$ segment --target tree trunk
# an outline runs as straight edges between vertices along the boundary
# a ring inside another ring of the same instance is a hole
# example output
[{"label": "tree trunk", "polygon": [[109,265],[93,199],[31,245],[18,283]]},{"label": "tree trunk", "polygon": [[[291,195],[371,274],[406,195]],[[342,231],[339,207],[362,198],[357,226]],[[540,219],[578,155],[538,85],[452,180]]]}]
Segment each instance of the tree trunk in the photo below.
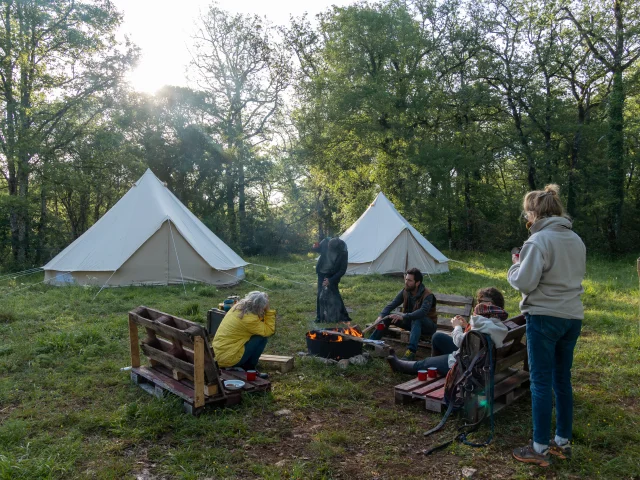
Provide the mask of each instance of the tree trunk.
[{"label": "tree trunk", "polygon": [[567,212],[574,219],[577,215],[577,207],[576,203],[577,191],[577,185],[576,185],[580,153],[582,141],[582,132],[586,116],[584,104],[581,101],[578,105],[578,116],[577,127],[574,133],[571,149],[568,175],[567,196]]},{"label": "tree trunk", "polygon": [[40,193],[40,209],[39,220],[37,226],[37,243],[35,255],[35,264],[40,265],[44,263],[44,254],[46,230],[47,214],[47,206],[46,183],[44,179],[42,181]]},{"label": "tree trunk", "polygon": [[607,219],[607,230],[610,249],[614,252],[618,251],[621,219],[624,199],[624,182],[625,176],[624,167],[623,111],[625,99],[622,70],[618,62],[613,74],[612,89],[609,106],[608,154],[609,165],[608,174],[608,181],[609,193]]}]

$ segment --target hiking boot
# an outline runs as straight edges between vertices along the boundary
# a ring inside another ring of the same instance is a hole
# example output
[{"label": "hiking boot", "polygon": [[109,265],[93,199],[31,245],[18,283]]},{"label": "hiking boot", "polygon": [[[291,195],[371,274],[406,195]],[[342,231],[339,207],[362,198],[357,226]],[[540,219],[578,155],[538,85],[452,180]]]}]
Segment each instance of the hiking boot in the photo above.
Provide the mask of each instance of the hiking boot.
[{"label": "hiking boot", "polygon": [[405,361],[397,358],[394,349],[389,350],[390,355],[386,358],[391,368],[395,372],[413,374],[415,373],[414,366],[415,362],[411,361]]},{"label": "hiking boot", "polygon": [[571,443],[569,442],[563,445],[558,445],[553,438],[549,445],[549,453],[563,460],[568,459],[570,460],[572,456],[572,450]]},{"label": "hiking boot", "polygon": [[405,352],[404,356],[400,359],[402,360],[409,361],[415,361],[416,357],[416,354],[410,350],[407,349]]},{"label": "hiking boot", "polygon": [[536,464],[542,467],[548,467],[551,462],[550,452],[549,454],[550,448],[544,454],[540,454],[535,451],[533,445],[532,440],[528,445],[524,447],[520,447],[513,450],[513,457],[517,460],[525,463],[529,463]]}]

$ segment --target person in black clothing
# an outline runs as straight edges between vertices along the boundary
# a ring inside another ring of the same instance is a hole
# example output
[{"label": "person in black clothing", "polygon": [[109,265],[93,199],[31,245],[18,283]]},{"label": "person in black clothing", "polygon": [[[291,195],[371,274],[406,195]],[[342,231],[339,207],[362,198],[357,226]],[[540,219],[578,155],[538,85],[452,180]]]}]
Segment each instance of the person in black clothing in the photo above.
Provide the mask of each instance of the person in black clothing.
[{"label": "person in black clothing", "polygon": [[341,278],[346,273],[348,262],[348,250],[345,242],[338,238],[325,238],[322,242],[314,244],[312,250],[321,253],[315,269],[318,276],[318,290],[317,297],[316,322],[349,322],[350,319],[343,302],[338,286]]},{"label": "person in black clothing", "polygon": [[[423,274],[416,268],[410,268],[405,275],[405,286],[391,302],[385,307],[376,321],[386,318],[383,322],[384,330],[375,330],[369,338],[378,340],[385,334],[392,323],[401,328],[411,332],[408,348],[402,360],[414,360],[421,334],[432,334],[436,332],[437,326],[436,299],[432,292],[422,284]],[[402,305],[402,313],[390,314],[394,309]]]}]

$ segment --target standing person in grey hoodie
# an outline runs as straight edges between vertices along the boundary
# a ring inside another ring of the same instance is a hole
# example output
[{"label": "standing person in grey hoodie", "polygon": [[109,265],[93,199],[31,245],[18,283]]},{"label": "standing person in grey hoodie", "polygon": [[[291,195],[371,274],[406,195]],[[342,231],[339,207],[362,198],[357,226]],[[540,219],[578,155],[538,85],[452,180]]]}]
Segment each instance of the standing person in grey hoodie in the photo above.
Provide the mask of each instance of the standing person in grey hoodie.
[{"label": "standing person in grey hoodie", "polygon": [[[531,234],[519,254],[512,254],[513,264],[508,272],[508,282],[522,294],[520,308],[527,318],[527,343],[532,400],[533,440],[529,445],[513,450],[513,457],[520,461],[547,467],[550,462],[550,453],[564,459],[570,456],[573,415],[573,401],[571,381],[571,370],[575,345],[580,334],[584,312],[580,296],[583,292],[582,283],[586,270],[586,249],[579,236],[572,231],[572,223],[565,215],[559,196],[559,186],[551,184],[546,186],[544,190],[528,192],[524,198],[524,211]],[[553,400],[552,389],[555,395],[556,415],[556,438],[550,439]]]}]

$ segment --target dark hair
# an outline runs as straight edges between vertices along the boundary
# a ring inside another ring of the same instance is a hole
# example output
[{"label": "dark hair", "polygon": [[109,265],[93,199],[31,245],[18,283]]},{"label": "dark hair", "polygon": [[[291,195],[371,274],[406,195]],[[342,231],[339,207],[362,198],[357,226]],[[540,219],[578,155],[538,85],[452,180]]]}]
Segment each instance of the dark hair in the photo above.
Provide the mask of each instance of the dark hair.
[{"label": "dark hair", "polygon": [[414,267],[415,268],[411,268],[406,271],[405,275],[412,275],[415,281],[418,282],[418,281],[422,283],[423,277],[423,276],[420,270]]},{"label": "dark hair", "polygon": [[493,287],[480,288],[476,293],[476,299],[478,303],[482,303],[488,301],[502,309],[504,309],[505,302],[502,293],[497,289]]}]

